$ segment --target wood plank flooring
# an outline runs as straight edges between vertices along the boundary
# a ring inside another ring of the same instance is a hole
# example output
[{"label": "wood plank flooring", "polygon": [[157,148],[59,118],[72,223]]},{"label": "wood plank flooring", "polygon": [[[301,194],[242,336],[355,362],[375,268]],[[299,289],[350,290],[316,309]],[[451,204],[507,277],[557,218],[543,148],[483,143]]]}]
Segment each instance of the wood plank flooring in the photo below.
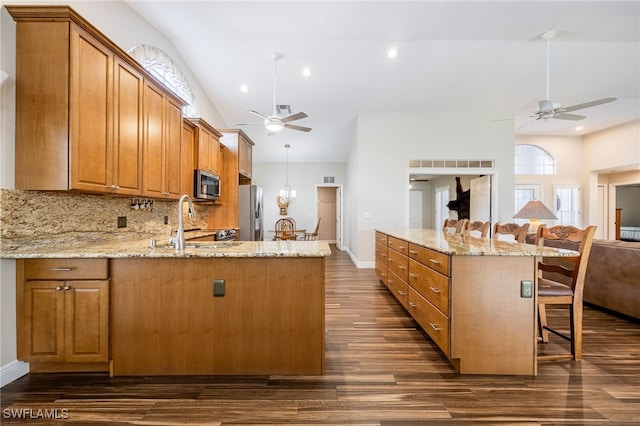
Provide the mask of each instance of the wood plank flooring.
[{"label": "wood plank flooring", "polygon": [[[453,425],[500,424],[559,425],[636,424],[640,422],[640,325],[594,309],[586,308],[584,322],[584,359],[580,362],[564,361],[540,362],[538,377],[459,376],[429,339],[407,315],[370,270],[357,270],[346,254],[334,251],[326,265],[326,374],[322,376],[221,377],[217,376],[109,377],[104,374],[30,374],[1,389],[2,424],[163,425],[308,424],[409,425]],[[544,351],[548,353],[566,350],[569,344],[553,336]],[[561,328],[568,325],[560,311],[549,309],[550,321]]]}]

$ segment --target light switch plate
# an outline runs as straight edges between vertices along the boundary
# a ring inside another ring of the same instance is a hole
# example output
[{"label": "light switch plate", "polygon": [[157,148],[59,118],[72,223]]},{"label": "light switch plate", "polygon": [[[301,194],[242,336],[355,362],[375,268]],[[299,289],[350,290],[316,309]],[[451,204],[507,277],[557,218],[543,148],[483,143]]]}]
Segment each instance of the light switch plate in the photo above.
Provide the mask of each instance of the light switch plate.
[{"label": "light switch plate", "polygon": [[532,298],[533,294],[533,282],[529,280],[522,280],[521,283],[521,298]]}]

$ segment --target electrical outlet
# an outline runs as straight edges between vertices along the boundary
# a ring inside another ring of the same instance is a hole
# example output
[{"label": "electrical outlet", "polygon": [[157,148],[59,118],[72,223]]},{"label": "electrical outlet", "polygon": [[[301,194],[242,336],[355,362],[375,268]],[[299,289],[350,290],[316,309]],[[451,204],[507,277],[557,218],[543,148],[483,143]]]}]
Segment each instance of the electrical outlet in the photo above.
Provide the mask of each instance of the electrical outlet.
[{"label": "electrical outlet", "polygon": [[165,215],[164,218],[164,223],[165,225],[168,224],[168,216]]},{"label": "electrical outlet", "polygon": [[213,282],[213,296],[216,297],[223,297],[225,292],[225,284],[224,280],[220,279],[214,279]]},{"label": "electrical outlet", "polygon": [[522,280],[521,283],[521,298],[532,298],[533,294],[533,282],[529,280]]},{"label": "electrical outlet", "polygon": [[127,227],[127,220],[126,216],[119,216],[117,219],[117,228],[123,228]]}]

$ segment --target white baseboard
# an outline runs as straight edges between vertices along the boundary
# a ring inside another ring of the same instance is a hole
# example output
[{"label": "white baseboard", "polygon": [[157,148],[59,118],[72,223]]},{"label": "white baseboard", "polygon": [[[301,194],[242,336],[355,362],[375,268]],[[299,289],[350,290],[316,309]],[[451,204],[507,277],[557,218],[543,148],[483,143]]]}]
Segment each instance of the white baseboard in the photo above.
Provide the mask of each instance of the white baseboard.
[{"label": "white baseboard", "polygon": [[359,269],[374,269],[375,267],[375,261],[371,262],[371,261],[364,262],[358,261],[349,249],[348,247],[343,247],[342,250],[347,252],[347,253],[356,267]]},{"label": "white baseboard", "polygon": [[0,367],[0,387],[3,387],[8,384],[29,373],[30,369],[29,363],[24,362],[16,360]]}]

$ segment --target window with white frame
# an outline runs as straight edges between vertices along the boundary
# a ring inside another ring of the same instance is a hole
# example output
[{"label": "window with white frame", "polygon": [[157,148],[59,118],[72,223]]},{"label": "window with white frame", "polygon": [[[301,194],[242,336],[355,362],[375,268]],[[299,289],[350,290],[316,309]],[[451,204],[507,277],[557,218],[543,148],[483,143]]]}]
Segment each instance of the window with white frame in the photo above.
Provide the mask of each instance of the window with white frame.
[{"label": "window with white frame", "polygon": [[135,58],[141,65],[155,77],[166,87],[189,104],[183,108],[183,115],[186,117],[199,117],[199,111],[195,101],[193,92],[188,82],[176,63],[172,60],[170,56],[160,49],[154,46],[148,45],[139,45],[129,50],[129,54]]},{"label": "window with white frame", "polygon": [[579,185],[554,185],[555,201],[555,213],[561,225],[569,225],[577,227],[581,227],[580,208],[580,189]]},{"label": "window with white frame", "polygon": [[[524,205],[531,201],[535,199],[541,199],[541,185],[537,184],[516,184],[515,187],[515,213],[521,210]],[[527,219],[514,219],[514,223],[522,225],[530,221]]]},{"label": "window with white frame", "polygon": [[554,157],[547,151],[535,145],[523,144],[517,144],[515,147],[515,175],[532,174],[539,174],[552,175],[556,173],[556,162]]}]

